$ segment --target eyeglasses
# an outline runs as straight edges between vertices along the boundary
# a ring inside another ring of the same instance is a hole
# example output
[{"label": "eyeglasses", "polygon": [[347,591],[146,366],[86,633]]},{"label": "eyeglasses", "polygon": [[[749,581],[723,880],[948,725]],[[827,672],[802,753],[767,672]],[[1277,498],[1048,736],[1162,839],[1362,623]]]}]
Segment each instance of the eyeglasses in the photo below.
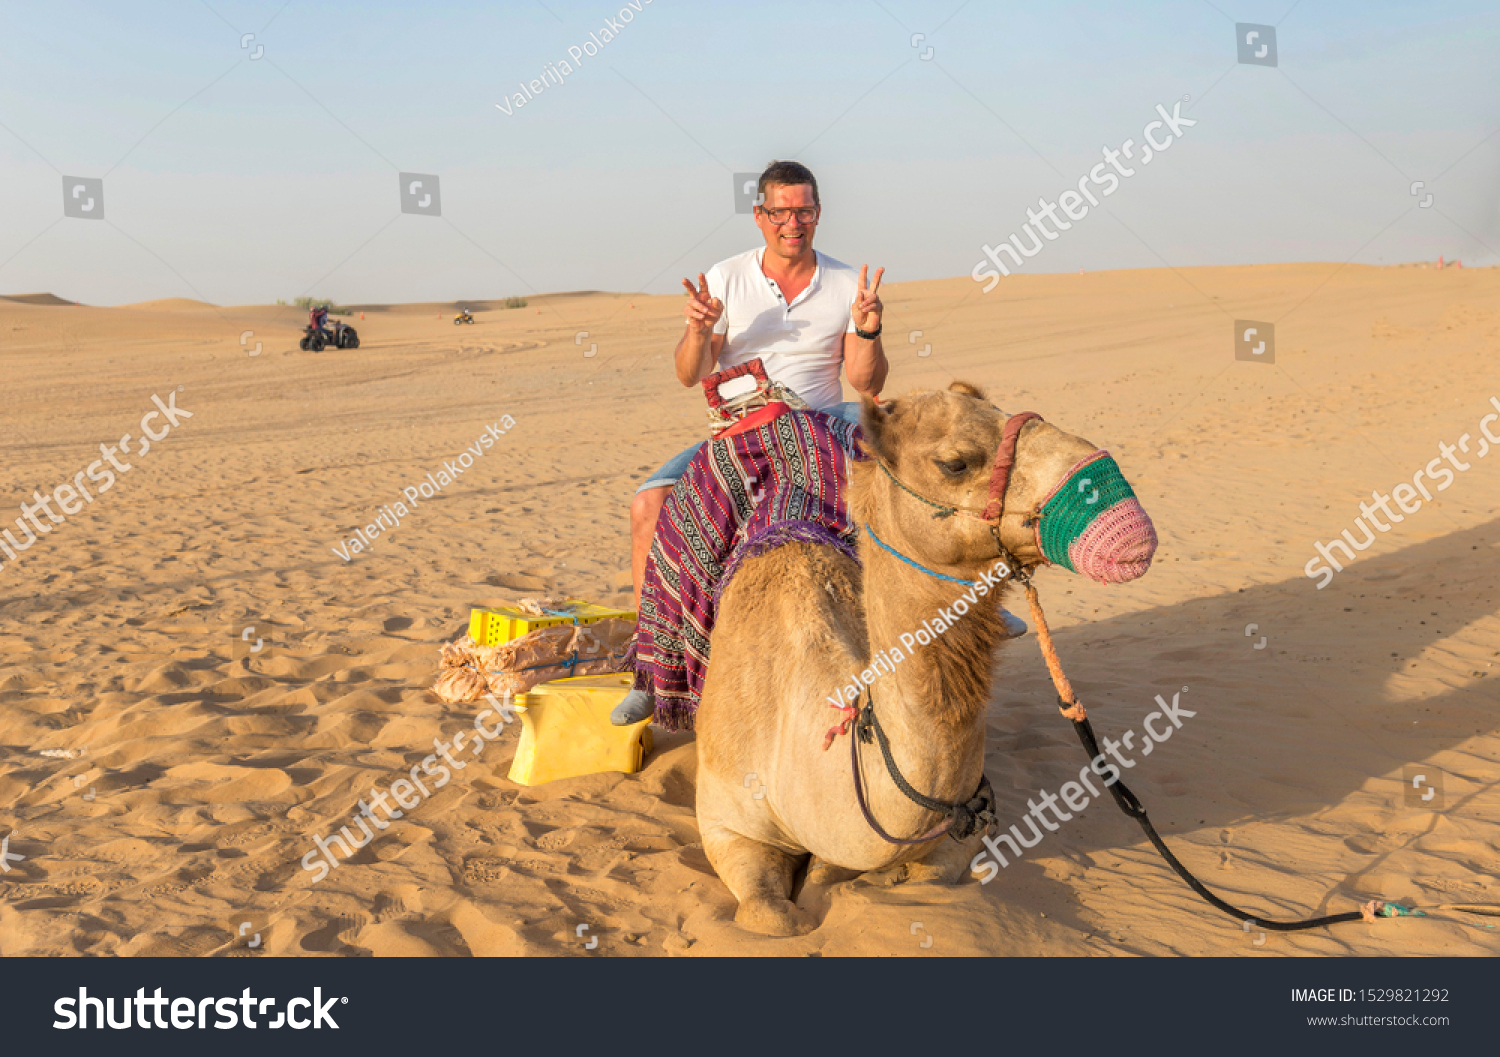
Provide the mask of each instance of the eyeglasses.
[{"label": "eyeglasses", "polygon": [[758,207],[771,223],[779,227],[787,223],[791,215],[795,214],[798,222],[804,225],[814,223],[817,219],[821,207],[813,207],[789,208],[772,208]]}]

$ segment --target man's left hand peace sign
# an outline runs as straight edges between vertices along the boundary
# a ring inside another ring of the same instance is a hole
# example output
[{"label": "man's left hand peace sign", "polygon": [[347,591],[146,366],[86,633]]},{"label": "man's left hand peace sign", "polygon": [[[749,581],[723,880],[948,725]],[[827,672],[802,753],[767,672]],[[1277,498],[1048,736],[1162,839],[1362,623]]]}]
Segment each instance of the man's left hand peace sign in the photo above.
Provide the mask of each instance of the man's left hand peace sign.
[{"label": "man's left hand peace sign", "polygon": [[851,310],[852,319],[857,329],[867,332],[872,332],[880,329],[883,310],[883,305],[877,293],[884,273],[884,267],[877,268],[872,284],[868,282],[868,265],[863,265],[860,270],[858,289]]}]

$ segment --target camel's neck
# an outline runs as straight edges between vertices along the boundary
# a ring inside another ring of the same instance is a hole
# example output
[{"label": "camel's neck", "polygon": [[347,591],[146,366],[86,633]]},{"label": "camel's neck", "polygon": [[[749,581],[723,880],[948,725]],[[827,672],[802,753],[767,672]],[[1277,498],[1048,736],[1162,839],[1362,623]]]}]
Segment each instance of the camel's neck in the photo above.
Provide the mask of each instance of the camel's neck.
[{"label": "camel's neck", "polygon": [[896,741],[958,750],[981,735],[984,710],[989,699],[993,653],[1002,633],[998,586],[986,586],[984,590],[937,579],[876,547],[863,532],[860,540],[865,611],[871,662],[879,676],[871,687],[881,721]]}]

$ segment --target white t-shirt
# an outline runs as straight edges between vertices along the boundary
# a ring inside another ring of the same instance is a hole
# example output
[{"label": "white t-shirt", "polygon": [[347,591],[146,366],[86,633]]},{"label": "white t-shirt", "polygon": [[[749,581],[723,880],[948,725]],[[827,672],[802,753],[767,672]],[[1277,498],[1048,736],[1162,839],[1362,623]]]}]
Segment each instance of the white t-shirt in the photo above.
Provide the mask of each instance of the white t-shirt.
[{"label": "white t-shirt", "polygon": [[[760,269],[764,246],[718,262],[706,275],[709,291],[726,306],[713,332],[726,336],[718,362],[719,369],[735,367],[759,356],[770,379],[788,386],[816,410],[842,402],[840,379],[844,335],[855,330],[851,310],[858,288],[858,275],[855,269],[815,250],[816,268],[808,287],[787,305],[776,283]],[[735,395],[726,385],[725,396]]]}]

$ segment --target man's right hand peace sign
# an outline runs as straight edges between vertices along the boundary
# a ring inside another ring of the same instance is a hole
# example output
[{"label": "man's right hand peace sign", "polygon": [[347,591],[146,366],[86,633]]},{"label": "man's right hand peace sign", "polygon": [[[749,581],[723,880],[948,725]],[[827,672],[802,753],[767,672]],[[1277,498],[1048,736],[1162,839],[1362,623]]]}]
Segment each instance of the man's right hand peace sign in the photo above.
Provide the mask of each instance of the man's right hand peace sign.
[{"label": "man's right hand peace sign", "polygon": [[689,279],[684,278],[682,282],[687,291],[689,299],[685,307],[686,321],[690,327],[702,334],[710,334],[725,309],[722,301],[710,295],[705,275],[699,272],[697,289]]}]

